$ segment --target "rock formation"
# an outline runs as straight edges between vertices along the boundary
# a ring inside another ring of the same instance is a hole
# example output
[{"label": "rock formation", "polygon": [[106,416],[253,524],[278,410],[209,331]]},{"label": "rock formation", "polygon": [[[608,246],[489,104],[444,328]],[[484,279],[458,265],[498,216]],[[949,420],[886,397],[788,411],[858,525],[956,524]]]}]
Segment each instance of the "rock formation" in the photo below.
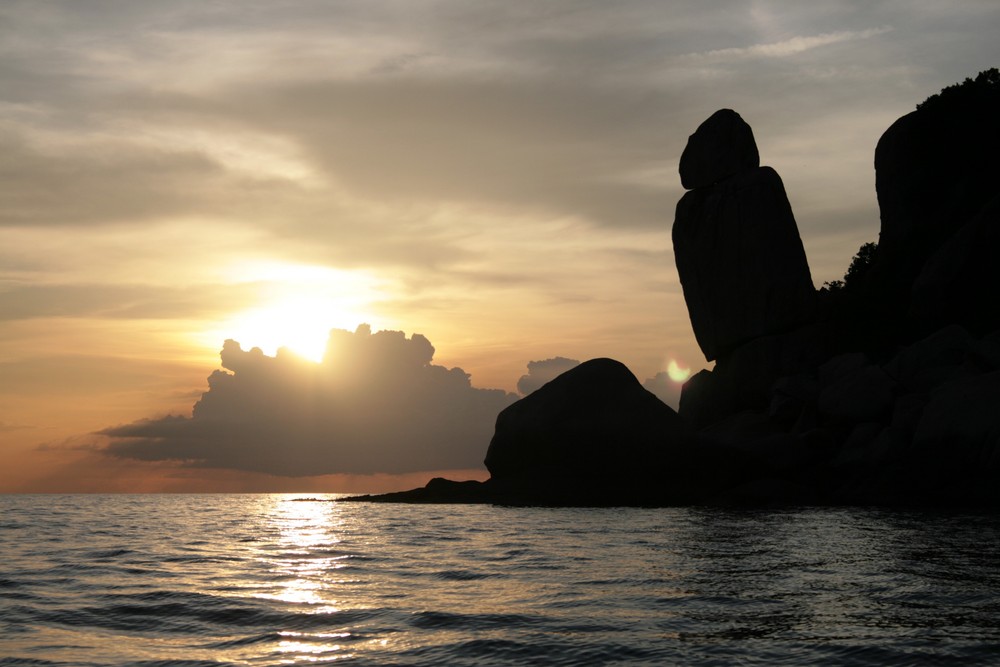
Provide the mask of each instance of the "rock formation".
[{"label": "rock formation", "polygon": [[788,331],[810,320],[813,314],[814,290],[801,240],[781,179],[773,169],[759,166],[758,151],[750,128],[735,111],[721,109],[704,122],[690,138],[680,163],[682,184],[692,189],[678,202],[673,230],[674,256],[696,338],[708,361],[721,358],[740,345],[761,336]]},{"label": "rock formation", "polygon": [[361,499],[415,502],[497,502],[517,504],[666,505],[692,503],[794,503],[1000,506],[1000,227],[1000,72],[992,70],[932,98],[889,128],[877,146],[876,166],[882,222],[879,246],[865,245],[839,289],[815,293],[791,210],[776,172],[760,165],[752,131],[733,110],[717,111],[691,137],[680,161],[681,183],[689,190],[678,204],[673,231],[676,260],[695,335],[714,369],[698,372],[684,386],[678,415],[645,391],[623,365],[608,359],[591,360],[565,373],[501,412],[485,462],[493,477],[485,483],[434,480],[421,490]]}]

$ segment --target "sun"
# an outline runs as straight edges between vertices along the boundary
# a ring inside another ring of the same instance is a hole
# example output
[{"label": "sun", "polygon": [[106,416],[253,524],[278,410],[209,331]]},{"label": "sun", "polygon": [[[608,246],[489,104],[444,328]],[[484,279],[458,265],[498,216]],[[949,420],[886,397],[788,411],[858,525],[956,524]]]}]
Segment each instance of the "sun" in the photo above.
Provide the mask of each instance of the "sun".
[{"label": "sun", "polygon": [[271,356],[283,347],[306,359],[317,362],[322,361],[330,329],[336,328],[354,329],[357,325],[369,318],[321,298],[304,296],[275,301],[237,314],[230,323],[227,337],[239,341],[244,348],[258,347]]},{"label": "sun", "polygon": [[667,373],[671,380],[678,383],[683,382],[689,377],[691,370],[690,368],[681,368],[678,364],[676,360],[672,359],[668,364]]},{"label": "sun", "polygon": [[324,267],[290,264],[268,263],[240,267],[235,273],[238,284],[255,295],[250,304],[232,313],[219,325],[206,334],[215,346],[225,339],[237,340],[245,350],[258,346],[265,354],[273,355],[281,348],[286,348],[302,358],[317,362],[322,361],[331,329],[340,328],[352,331],[361,323],[373,323],[372,303],[380,297],[378,282],[367,274]]}]

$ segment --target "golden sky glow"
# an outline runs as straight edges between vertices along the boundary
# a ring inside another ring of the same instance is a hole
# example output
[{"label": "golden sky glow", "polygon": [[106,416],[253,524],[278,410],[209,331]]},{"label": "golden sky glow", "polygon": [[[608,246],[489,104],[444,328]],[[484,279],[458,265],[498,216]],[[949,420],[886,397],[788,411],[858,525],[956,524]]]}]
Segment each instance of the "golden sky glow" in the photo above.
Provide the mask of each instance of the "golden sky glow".
[{"label": "golden sky glow", "polygon": [[353,330],[360,322],[382,322],[372,313],[373,305],[386,293],[387,287],[380,287],[376,279],[360,271],[345,271],[329,267],[276,263],[249,263],[232,268],[232,279],[236,285],[256,285],[259,289],[259,297],[253,305],[232,314],[215,328],[199,333],[202,344],[210,346],[217,341],[232,338],[249,347],[259,347],[267,354],[273,356],[282,345],[312,361],[321,361],[326,348],[329,330],[336,328]]},{"label": "golden sky glow", "polygon": [[[0,6],[0,443],[0,491],[49,490],[373,490],[417,485],[426,471],[349,473],[327,467],[312,477],[290,477],[244,468],[211,468],[107,455],[107,429],[172,415],[190,417],[227,338],[273,356],[282,345],[311,362],[322,362],[329,329],[398,330],[427,337],[435,366],[463,369],[474,387],[514,392],[530,361],[613,357],[625,363],[646,386],[675,406],[681,381],[706,365],[692,335],[673,260],[669,229],[681,190],[676,167],[687,136],[716,108],[733,107],[753,126],[762,157],[785,181],[817,286],[841,276],[857,248],[879,234],[872,162],[875,143],[886,127],[931,93],[994,65],[1000,10],[994,2],[785,3],[429,3],[375,1],[351,4],[250,2],[230,7],[198,2],[8,2]],[[315,363],[327,397],[339,365]],[[289,361],[286,376],[313,377]],[[461,475],[485,474],[464,461]],[[467,443],[484,454],[488,441]]]}]

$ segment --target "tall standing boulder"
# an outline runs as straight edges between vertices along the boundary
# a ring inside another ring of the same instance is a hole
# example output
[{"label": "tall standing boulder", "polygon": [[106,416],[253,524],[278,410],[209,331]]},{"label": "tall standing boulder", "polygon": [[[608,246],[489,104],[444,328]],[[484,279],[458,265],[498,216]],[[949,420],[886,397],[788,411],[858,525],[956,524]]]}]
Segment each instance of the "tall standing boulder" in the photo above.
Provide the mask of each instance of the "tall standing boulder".
[{"label": "tall standing boulder", "polygon": [[787,332],[810,321],[813,315],[815,292],[801,239],[780,176],[770,167],[759,167],[759,154],[750,128],[734,110],[720,110],[707,119],[689,139],[680,164],[682,185],[690,189],[678,203],[672,234],[676,264],[696,338],[708,361],[723,357],[744,343],[766,335]]}]

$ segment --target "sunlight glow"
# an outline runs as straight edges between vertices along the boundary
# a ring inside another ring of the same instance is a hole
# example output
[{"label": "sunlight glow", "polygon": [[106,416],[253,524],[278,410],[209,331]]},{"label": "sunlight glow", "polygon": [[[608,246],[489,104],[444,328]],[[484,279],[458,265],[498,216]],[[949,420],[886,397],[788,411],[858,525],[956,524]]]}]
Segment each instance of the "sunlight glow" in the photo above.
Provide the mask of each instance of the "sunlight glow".
[{"label": "sunlight glow", "polygon": [[382,297],[381,283],[364,272],[341,270],[325,267],[271,262],[239,265],[232,270],[231,276],[239,284],[250,284],[258,287],[259,299],[257,305],[234,313],[216,329],[206,333],[214,346],[229,338],[239,342],[245,350],[258,346],[265,354],[274,355],[282,346],[306,359],[318,362],[322,360],[330,329],[340,328],[352,331],[361,323],[373,323],[371,308],[373,303]]},{"label": "sunlight glow", "polygon": [[265,353],[272,355],[282,346],[307,359],[318,362],[322,360],[329,332],[333,328],[344,328],[353,330],[358,323],[368,320],[366,316],[331,302],[321,297],[309,296],[290,296],[241,313],[231,319],[227,327],[230,332],[224,337],[238,340],[245,349],[260,347]]},{"label": "sunlight glow", "polygon": [[672,359],[668,364],[667,373],[671,380],[675,382],[683,382],[689,377],[691,370],[690,368],[681,368],[678,364],[676,360]]}]

